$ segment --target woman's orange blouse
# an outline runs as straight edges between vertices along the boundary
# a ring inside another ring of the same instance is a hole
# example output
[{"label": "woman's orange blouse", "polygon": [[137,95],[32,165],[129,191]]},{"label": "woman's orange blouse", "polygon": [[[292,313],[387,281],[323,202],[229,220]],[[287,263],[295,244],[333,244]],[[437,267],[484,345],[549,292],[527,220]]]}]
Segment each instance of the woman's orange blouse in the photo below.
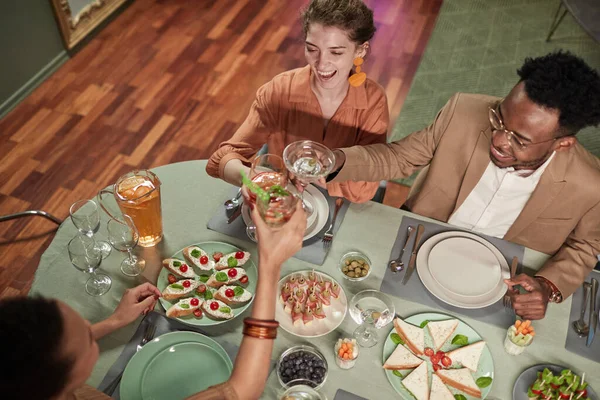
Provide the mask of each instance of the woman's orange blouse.
[{"label": "woman's orange blouse", "polygon": [[[227,162],[233,159],[239,159],[249,167],[252,159],[264,144],[268,144],[269,153],[282,155],[285,146],[292,142],[300,140],[310,140],[321,143],[331,149],[386,142],[389,117],[386,95],[382,87],[368,78],[359,88],[350,86],[346,96],[326,127],[318,101],[310,86],[310,66],[300,68],[282,73],[260,88],[247,118],[230,140],[223,142],[209,160],[206,170],[208,174],[214,177],[223,178],[224,168]],[[353,202],[365,202],[371,199],[379,186],[379,182],[345,182],[341,183],[328,183],[327,188],[330,195],[344,197]]]}]

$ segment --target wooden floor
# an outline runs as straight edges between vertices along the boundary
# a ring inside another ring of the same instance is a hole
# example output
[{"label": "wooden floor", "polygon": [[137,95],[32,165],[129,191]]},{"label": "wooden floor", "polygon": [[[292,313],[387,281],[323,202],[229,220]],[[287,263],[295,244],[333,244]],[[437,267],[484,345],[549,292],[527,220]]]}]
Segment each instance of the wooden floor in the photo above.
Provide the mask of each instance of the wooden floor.
[{"label": "wooden floor", "polygon": [[[67,217],[70,204],[79,199],[91,197],[122,174],[136,167],[148,168],[185,160],[207,158],[222,141],[230,137],[246,116],[257,88],[280,72],[305,65],[302,36],[297,14],[305,0],[137,0],[13,111],[0,122],[0,215],[30,209],[43,209],[62,218]],[[378,31],[372,45],[372,53],[362,69],[386,89],[393,122],[399,113],[436,19],[442,0],[366,0],[374,9]],[[28,293],[41,255],[52,239],[55,225],[38,217],[0,223],[0,297]]]}]

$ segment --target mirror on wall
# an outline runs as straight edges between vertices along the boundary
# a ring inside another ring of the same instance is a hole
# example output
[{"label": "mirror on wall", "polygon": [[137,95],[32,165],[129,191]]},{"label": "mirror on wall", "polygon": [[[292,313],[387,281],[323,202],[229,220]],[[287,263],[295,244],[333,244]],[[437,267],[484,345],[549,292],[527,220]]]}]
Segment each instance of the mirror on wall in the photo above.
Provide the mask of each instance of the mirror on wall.
[{"label": "mirror on wall", "polygon": [[71,49],[75,46],[91,32],[95,28],[107,18],[118,8],[124,3],[130,0],[51,0],[64,42],[67,48]]}]

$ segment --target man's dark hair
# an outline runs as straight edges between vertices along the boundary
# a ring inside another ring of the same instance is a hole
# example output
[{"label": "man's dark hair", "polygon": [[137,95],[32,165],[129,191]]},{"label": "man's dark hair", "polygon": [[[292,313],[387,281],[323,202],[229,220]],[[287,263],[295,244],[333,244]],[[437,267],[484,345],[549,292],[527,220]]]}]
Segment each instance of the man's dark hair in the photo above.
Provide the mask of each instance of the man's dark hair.
[{"label": "man's dark hair", "polygon": [[517,72],[521,79],[525,84],[525,90],[529,98],[537,104],[546,107],[560,110],[559,120],[560,127],[563,134],[575,134],[582,128],[600,123],[600,77],[597,71],[588,66],[582,59],[568,52],[558,51],[538,58],[527,58],[522,66]]},{"label": "man's dark hair", "polygon": [[61,346],[64,332],[62,316],[57,302],[40,298],[30,298],[16,297],[0,301],[0,392],[5,399],[24,400],[44,400],[53,398],[60,393],[67,383],[72,364],[61,352]]},{"label": "man's dark hair", "polygon": [[327,27],[333,26],[341,29],[345,31],[350,39],[358,45],[370,40],[374,36],[376,29],[373,18],[373,12],[364,4],[362,0],[311,0],[309,5],[301,12],[304,34],[306,38],[310,24],[315,23],[321,24]]}]

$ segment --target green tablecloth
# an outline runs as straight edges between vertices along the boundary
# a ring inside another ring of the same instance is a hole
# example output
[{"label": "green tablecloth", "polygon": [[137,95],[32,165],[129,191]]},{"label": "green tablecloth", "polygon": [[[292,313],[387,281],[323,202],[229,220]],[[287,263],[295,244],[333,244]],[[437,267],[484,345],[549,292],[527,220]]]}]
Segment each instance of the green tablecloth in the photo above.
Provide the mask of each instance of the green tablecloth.
[{"label": "green tablecloth", "polygon": [[[115,251],[103,262],[101,269],[113,278],[113,287],[106,295],[96,298],[87,295],[83,287],[88,275],[78,272],[70,263],[65,245],[77,232],[69,220],[62,224],[50,246],[42,256],[30,294],[38,294],[63,300],[89,320],[95,322],[107,317],[116,306],[124,290],[141,282],[144,278],[154,282],[160,267],[160,260],[190,244],[205,241],[225,241],[255,252],[254,243],[234,239],[207,229],[206,225],[216,207],[220,207],[231,189],[229,184],[207,176],[205,172],[206,161],[190,161],[159,167],[154,170],[162,181],[162,203],[165,238],[156,248],[140,249],[140,253],[149,262],[142,279],[129,278],[120,273],[119,266],[125,255]],[[400,222],[406,212],[371,202],[351,205],[323,266],[316,268],[334,276],[343,284],[348,297],[366,288],[379,289]],[[502,350],[505,330],[468,318],[464,318],[488,343],[494,359],[496,377],[494,381],[491,396],[504,400],[510,399],[514,382],[523,369],[539,363],[553,363],[565,365],[587,372],[586,378],[597,391],[600,386],[600,375],[593,372],[598,364],[564,350],[571,300],[559,305],[551,305],[545,319],[535,323],[537,335],[534,343],[523,356],[511,357]],[[388,382],[382,368],[382,342],[371,349],[362,349],[355,367],[350,370],[341,370],[334,363],[333,346],[338,337],[350,335],[357,326],[348,314],[345,320],[336,332],[309,341],[322,351],[330,365],[329,374],[323,392],[331,400],[339,387],[368,399],[388,399],[399,398]],[[100,358],[88,383],[96,387],[116,359],[136,328],[136,323],[102,339],[100,343]],[[350,249],[358,249],[366,253],[372,262],[373,271],[370,277],[363,282],[352,284],[343,279],[337,269],[339,258]],[[239,319],[211,330],[230,343],[239,344],[242,337]],[[285,349],[305,341],[280,330],[272,357],[276,360]],[[439,311],[408,301],[395,299],[396,312],[404,317],[420,312]],[[547,259],[546,255],[526,249],[523,265],[536,270]],[[312,264],[291,258],[282,268],[282,275],[298,270],[315,268]],[[269,378],[263,398],[274,399],[280,387],[274,371]],[[103,216],[104,220],[98,236],[105,239],[107,217]],[[379,333],[383,339],[392,326],[388,326]]]}]

